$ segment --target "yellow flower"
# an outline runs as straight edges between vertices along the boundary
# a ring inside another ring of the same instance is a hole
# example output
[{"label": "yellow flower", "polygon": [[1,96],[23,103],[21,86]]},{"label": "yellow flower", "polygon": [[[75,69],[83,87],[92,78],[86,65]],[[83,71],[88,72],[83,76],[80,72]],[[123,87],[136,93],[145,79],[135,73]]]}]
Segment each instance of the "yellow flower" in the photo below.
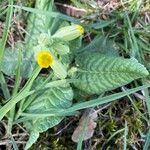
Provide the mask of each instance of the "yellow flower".
[{"label": "yellow flower", "polygon": [[39,52],[36,57],[36,60],[38,64],[41,68],[47,68],[53,64],[54,60],[52,55],[49,51],[43,50]]}]

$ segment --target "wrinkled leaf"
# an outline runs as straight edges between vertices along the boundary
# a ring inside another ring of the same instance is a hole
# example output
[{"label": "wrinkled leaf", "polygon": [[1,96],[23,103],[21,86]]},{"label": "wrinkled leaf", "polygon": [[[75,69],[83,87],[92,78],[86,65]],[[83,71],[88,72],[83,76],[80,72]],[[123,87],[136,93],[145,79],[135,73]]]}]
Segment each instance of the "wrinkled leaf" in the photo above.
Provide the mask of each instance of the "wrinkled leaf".
[{"label": "wrinkled leaf", "polygon": [[132,81],[136,79],[144,77],[148,75],[149,74],[145,67],[141,64],[135,59],[134,58],[130,59],[126,59],[119,57],[112,57],[100,54],[101,53],[95,52],[86,52],[81,55],[78,55],[76,59],[76,65],[77,67],[75,73],[73,74],[75,79],[78,79],[78,82],[73,83],[77,88],[86,92],[90,94],[94,94],[97,93],[97,94],[114,89],[120,86],[127,84]]},{"label": "wrinkled leaf", "polygon": [[79,48],[79,52],[88,52],[86,51],[93,52],[99,52],[99,53],[111,56],[117,57],[119,56],[118,52],[116,48],[116,46],[114,42],[115,41],[110,40],[106,37],[102,36],[97,36],[99,37],[95,37],[90,43],[91,44],[89,44],[81,49],[81,51]]},{"label": "wrinkled leaf", "polygon": [[[17,50],[18,49],[5,49],[4,54],[4,58],[2,64],[2,73],[3,71],[6,75],[10,76],[14,76],[15,74],[18,60],[18,56],[19,54]],[[21,70],[21,74],[22,76],[27,78],[28,76],[29,78],[32,73],[35,67],[35,61],[33,56],[27,57],[26,55],[25,57],[23,52],[22,55],[22,59]]]},{"label": "wrinkled leaf", "polygon": [[[44,112],[56,109],[57,110],[69,108],[71,106],[73,97],[73,93],[72,88],[68,85],[63,85],[62,87],[52,88],[50,88],[44,92],[37,93],[37,94],[38,95],[34,96],[34,100],[31,96],[27,101],[32,101],[31,103],[28,107],[25,112],[27,113]],[[62,116],[50,116],[52,117],[48,117],[34,118],[32,121],[24,123],[28,130],[30,130],[30,132],[35,134],[43,132],[52,127],[58,124],[64,117]],[[35,141],[35,139],[33,142],[31,136],[29,140],[27,143],[26,147],[30,147]],[[38,78],[36,82],[40,84],[41,81],[38,81]],[[35,137],[38,138],[38,136]]]}]

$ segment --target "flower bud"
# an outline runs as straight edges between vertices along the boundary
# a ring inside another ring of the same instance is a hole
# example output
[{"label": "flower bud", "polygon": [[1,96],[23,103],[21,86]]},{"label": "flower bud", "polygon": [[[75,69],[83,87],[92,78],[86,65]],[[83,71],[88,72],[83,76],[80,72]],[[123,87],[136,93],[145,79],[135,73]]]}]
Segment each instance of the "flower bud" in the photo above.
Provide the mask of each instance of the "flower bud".
[{"label": "flower bud", "polygon": [[60,28],[52,37],[53,38],[57,38],[61,39],[65,41],[70,41],[75,39],[81,36],[81,34],[82,36],[84,32],[84,28],[80,25],[70,25],[72,26],[68,26]]}]

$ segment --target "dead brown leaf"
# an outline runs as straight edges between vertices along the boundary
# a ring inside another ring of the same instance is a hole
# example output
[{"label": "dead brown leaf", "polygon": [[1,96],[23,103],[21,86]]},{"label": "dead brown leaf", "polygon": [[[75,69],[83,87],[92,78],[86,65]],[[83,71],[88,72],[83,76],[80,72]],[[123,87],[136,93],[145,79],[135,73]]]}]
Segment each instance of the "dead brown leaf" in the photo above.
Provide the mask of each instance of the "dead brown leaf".
[{"label": "dead brown leaf", "polygon": [[97,123],[95,122],[97,119],[97,112],[92,109],[93,110],[89,109],[91,110],[86,111],[81,118],[79,122],[79,124],[77,128],[75,130],[72,136],[72,140],[75,142],[78,142],[81,134],[81,132],[82,134],[84,129],[84,136],[83,140],[85,140],[89,139],[93,136],[94,132],[94,130],[96,127]]}]

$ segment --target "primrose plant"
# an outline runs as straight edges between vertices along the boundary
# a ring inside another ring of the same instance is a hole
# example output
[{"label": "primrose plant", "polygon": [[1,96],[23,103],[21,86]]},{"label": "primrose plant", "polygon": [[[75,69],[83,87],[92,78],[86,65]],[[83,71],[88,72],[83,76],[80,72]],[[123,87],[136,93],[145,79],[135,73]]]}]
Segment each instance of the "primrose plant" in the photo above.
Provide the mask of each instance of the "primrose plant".
[{"label": "primrose plant", "polygon": [[70,26],[62,27],[52,36],[48,34],[40,34],[38,41],[38,45],[34,47],[33,46],[35,58],[38,64],[41,68],[47,68],[50,66],[53,70],[55,74],[58,78],[64,78],[67,76],[67,72],[66,69],[60,61],[58,60],[57,55],[67,55],[70,51],[70,49],[67,43],[68,42],[77,38],[84,34],[84,28],[80,25],[72,25]]},{"label": "primrose plant", "polygon": [[[84,31],[83,27],[79,25],[70,25],[72,26],[68,26],[60,28],[54,35],[44,34],[43,33],[39,35],[38,41],[38,45],[34,47],[33,48],[35,59],[40,68],[50,68],[52,69],[54,74],[51,78],[52,81],[58,79],[65,79],[67,76],[67,68],[61,61],[58,57],[60,55],[65,55],[69,54],[70,50],[68,45],[67,42],[68,42],[77,38],[78,38],[83,35]],[[73,91],[71,87],[67,82],[63,82],[63,85],[62,83],[58,84],[58,87],[51,88],[47,89],[43,94],[43,91],[39,91],[38,94],[36,93],[33,101],[33,98],[28,98],[24,104],[25,108],[24,109],[22,109],[29,113],[36,112],[40,112],[52,110],[55,112],[58,112],[58,110],[63,110],[70,107],[72,103],[73,95]],[[63,118],[65,116],[58,116],[56,117],[52,115],[52,116],[45,117],[35,119],[32,123],[30,122],[24,122],[25,126],[29,129],[33,129],[31,131],[30,138],[26,146],[27,150],[36,140],[39,136],[39,133],[45,131],[49,128],[54,126],[60,122]],[[40,77],[35,80],[35,84],[40,85],[40,84],[44,86],[46,79]]]}]

